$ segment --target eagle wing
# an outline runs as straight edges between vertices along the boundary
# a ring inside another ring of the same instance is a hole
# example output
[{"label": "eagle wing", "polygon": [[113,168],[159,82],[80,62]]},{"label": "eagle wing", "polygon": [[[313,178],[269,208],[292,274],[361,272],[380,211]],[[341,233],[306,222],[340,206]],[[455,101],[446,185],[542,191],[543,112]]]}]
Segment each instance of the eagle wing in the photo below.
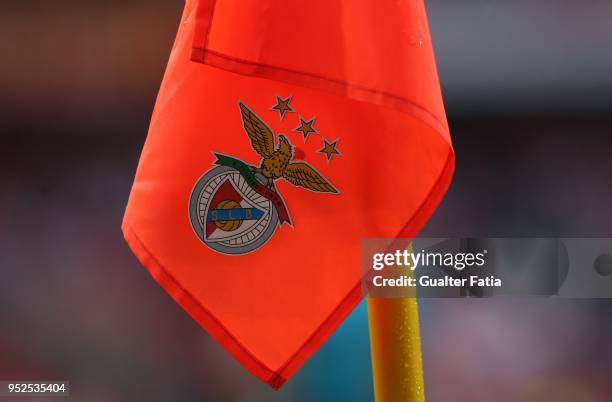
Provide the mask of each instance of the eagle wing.
[{"label": "eagle wing", "polygon": [[271,157],[274,151],[274,134],[270,128],[254,113],[244,104],[241,101],[239,104],[242,118],[243,126],[250,140],[252,146],[255,151],[264,158]]},{"label": "eagle wing", "polygon": [[295,163],[289,163],[286,167],[283,173],[283,177],[293,185],[300,186],[313,191],[331,193],[338,193],[338,190],[333,187],[330,183],[313,168],[305,162],[297,162]]}]

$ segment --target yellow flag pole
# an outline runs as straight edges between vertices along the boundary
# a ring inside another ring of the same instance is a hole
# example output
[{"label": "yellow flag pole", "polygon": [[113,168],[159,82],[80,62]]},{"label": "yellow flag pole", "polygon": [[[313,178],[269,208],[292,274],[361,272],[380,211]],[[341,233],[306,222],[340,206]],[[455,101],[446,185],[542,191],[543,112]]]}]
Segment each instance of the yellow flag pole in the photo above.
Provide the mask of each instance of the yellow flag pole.
[{"label": "yellow flag pole", "polygon": [[[417,297],[395,298],[368,298],[368,313],[375,399],[376,402],[425,402],[419,323]],[[410,244],[409,251],[413,250]]]}]

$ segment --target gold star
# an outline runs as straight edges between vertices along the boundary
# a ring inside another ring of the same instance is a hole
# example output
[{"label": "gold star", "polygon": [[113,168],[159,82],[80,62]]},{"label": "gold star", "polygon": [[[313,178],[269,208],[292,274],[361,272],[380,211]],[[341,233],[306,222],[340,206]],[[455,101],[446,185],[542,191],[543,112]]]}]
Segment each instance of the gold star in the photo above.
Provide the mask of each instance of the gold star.
[{"label": "gold star", "polygon": [[276,96],[277,103],[269,110],[274,110],[279,112],[280,114],[280,119],[282,120],[286,112],[292,113],[296,113],[290,105],[291,99],[292,101],[292,96],[290,96],[284,99],[278,96]]},{"label": "gold star", "polygon": [[342,154],[338,151],[337,146],[339,140],[336,140],[332,142],[327,141],[324,137],[324,147],[317,151],[319,153],[324,153],[326,156],[328,162],[331,160],[332,156],[336,155],[340,156]]},{"label": "gold star", "polygon": [[295,132],[301,132],[305,141],[307,141],[308,137],[311,133],[314,134],[318,134],[318,133],[314,128],[313,126],[315,122],[315,118],[310,119],[312,120],[307,121],[300,117],[300,126],[292,130]]}]

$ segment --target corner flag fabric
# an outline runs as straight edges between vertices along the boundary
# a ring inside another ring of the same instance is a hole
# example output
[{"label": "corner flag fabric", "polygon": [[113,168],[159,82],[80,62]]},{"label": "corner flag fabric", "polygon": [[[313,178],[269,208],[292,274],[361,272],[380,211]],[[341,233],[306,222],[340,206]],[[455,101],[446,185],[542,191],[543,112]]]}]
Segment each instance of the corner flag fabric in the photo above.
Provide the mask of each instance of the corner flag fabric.
[{"label": "corner flag fabric", "polygon": [[158,283],[246,369],[277,389],[319,348],[361,300],[360,240],[367,237],[413,237],[427,221],[447,190],[455,164],[443,106],[423,2],[419,0],[308,0],[188,0],[157,101],[121,228],[130,247]]}]

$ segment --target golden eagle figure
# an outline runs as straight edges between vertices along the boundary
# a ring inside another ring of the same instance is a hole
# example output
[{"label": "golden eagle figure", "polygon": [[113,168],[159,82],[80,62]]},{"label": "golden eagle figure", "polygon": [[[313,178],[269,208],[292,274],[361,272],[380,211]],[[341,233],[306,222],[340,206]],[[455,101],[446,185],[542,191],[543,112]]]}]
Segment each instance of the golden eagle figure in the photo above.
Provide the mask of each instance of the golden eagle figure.
[{"label": "golden eagle figure", "polygon": [[317,192],[334,193],[339,193],[326,179],[307,163],[303,162],[291,162],[293,155],[293,146],[283,134],[278,135],[278,148],[275,149],[274,133],[257,115],[241,102],[239,104],[244,128],[250,140],[252,147],[263,159],[259,168],[253,170],[268,179],[268,186],[271,187],[274,180],[282,177],[292,184]]}]

